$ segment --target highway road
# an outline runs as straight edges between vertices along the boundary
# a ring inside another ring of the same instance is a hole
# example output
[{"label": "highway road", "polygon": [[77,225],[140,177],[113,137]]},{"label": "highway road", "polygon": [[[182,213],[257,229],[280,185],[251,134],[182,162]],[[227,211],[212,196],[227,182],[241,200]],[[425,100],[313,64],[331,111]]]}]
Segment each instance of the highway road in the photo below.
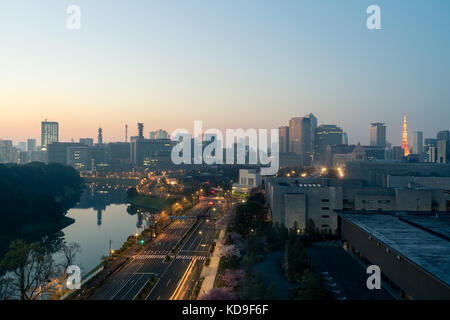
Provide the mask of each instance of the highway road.
[{"label": "highway road", "polygon": [[[158,282],[145,300],[169,300],[177,288],[184,274],[193,258],[197,258],[199,260],[205,260],[209,255],[210,248],[215,235],[215,221],[207,218],[202,218],[200,222],[196,227],[182,247],[175,258],[169,265]],[[192,286],[196,284],[188,283],[186,285]]]},{"label": "highway road", "polygon": [[91,297],[91,299],[98,300],[133,300],[149,280],[154,276],[160,279],[147,298],[148,299],[169,299],[176,288],[188,265],[193,257],[204,260],[208,253],[209,249],[209,245],[205,245],[214,238],[214,222],[206,217],[201,219],[180,250],[173,260],[166,261],[166,257],[196,222],[198,215],[203,217],[209,206],[208,201],[202,201],[186,214],[189,218],[188,220],[178,220],[169,225],[166,230],[149,243],[142,252],[132,258],[133,259],[109,277],[105,284],[98,288]]}]

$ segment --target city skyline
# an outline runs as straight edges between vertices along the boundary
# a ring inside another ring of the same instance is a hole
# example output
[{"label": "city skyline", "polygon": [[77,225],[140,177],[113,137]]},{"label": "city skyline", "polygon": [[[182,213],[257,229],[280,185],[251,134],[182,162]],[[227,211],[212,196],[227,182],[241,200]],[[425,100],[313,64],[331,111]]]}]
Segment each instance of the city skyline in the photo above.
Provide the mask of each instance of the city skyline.
[{"label": "city skyline", "polygon": [[123,141],[125,126],[142,120],[151,131],[163,128],[170,132],[177,128],[190,128],[194,120],[202,120],[208,128],[276,128],[285,124],[285,119],[313,112],[322,124],[335,124],[347,131],[350,144],[369,142],[368,123],[385,122],[387,127],[387,140],[398,146],[401,141],[401,115],[407,112],[410,131],[423,131],[423,137],[433,137],[437,131],[446,129],[450,119],[447,109],[450,102],[446,81],[450,72],[448,36],[450,4],[444,0],[425,4],[418,1],[400,2],[378,1],[382,14],[382,30],[370,31],[365,27],[367,0],[353,4],[328,1],[289,1],[275,5],[269,1],[262,1],[256,6],[236,1],[227,4],[199,2],[187,5],[169,2],[133,1],[133,6],[109,1],[79,2],[83,17],[81,31],[70,31],[65,28],[66,4],[55,1],[41,1],[37,3],[15,1],[5,5],[0,34],[3,38],[2,52],[5,63],[0,81],[3,91],[0,100],[4,113],[0,121],[0,139],[13,139],[15,143],[31,138],[39,139],[40,122],[47,118],[51,121],[58,121],[61,127],[60,141],[76,140],[86,136],[94,137],[99,126],[104,128],[104,141]]}]

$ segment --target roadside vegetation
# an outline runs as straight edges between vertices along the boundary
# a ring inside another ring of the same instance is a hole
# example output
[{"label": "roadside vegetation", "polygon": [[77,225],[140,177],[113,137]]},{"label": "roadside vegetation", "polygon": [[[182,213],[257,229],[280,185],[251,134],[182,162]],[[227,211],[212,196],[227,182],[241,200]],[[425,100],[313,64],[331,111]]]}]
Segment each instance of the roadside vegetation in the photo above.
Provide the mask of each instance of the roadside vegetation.
[{"label": "roadside vegetation", "polygon": [[61,258],[59,262],[55,262],[52,254],[38,242],[28,244],[22,240],[15,240],[10,243],[9,249],[3,258],[0,262],[0,300],[18,299],[22,300],[53,299],[58,299],[66,290],[65,282],[69,275],[65,273],[68,267],[74,263],[76,254],[80,252],[80,248],[78,244],[72,243],[68,244],[64,243],[58,253]]},{"label": "roadside vegetation", "polygon": [[300,234],[296,226],[290,230],[272,222],[268,221],[264,195],[260,193],[253,193],[248,197],[246,202],[238,205],[232,222],[228,228],[224,244],[222,248],[215,288],[200,299],[212,299],[274,300],[279,298],[277,292],[277,284],[268,282],[255,267],[264,261],[268,253],[275,252],[282,252],[277,265],[280,273],[292,288],[289,295],[293,299],[318,300],[329,299],[329,296],[322,286],[319,279],[312,273],[310,263],[306,253],[306,247],[318,239],[322,239],[323,235],[318,234],[316,228],[309,223],[309,228],[306,233]]},{"label": "roadside vegetation", "polygon": [[152,277],[145,285],[139,293],[135,298],[134,300],[145,300],[145,299],[151,291],[158,281],[158,278],[154,277]]}]

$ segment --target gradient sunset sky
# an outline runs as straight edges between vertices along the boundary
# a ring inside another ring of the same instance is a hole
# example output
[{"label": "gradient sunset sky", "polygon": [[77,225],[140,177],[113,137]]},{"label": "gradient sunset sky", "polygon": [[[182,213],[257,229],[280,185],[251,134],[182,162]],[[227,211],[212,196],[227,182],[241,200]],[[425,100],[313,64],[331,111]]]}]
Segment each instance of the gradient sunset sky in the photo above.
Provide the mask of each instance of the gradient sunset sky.
[{"label": "gradient sunset sky", "polygon": [[[177,0],[69,0],[4,0],[0,6],[0,139],[12,139],[16,142],[32,138],[40,139],[40,122],[46,118],[60,123],[60,140],[68,141],[82,137],[96,137],[96,129],[102,125],[105,141],[124,141],[124,125],[129,125],[129,135],[136,135],[136,122],[144,122],[146,137],[151,130],[185,128],[192,132],[193,120],[203,120],[205,128],[274,128],[288,123],[289,118],[313,112],[320,123],[337,124],[347,130],[350,143],[368,144],[370,122],[387,122],[388,141],[400,145],[403,112],[407,113],[409,131],[424,130],[424,137],[435,137],[436,131],[450,129],[450,1],[388,0],[302,0]],[[382,30],[369,31],[366,27],[366,9],[371,3],[381,6]],[[81,31],[69,31],[66,27],[67,5],[76,4],[81,8]]]}]

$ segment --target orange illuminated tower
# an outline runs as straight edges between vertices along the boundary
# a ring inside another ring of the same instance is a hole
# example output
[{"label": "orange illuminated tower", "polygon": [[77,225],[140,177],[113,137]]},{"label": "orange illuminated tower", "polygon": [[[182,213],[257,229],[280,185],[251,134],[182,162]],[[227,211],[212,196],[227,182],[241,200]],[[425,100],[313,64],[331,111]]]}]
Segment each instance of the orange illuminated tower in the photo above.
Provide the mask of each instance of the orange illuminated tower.
[{"label": "orange illuminated tower", "polygon": [[404,151],[404,156],[408,156],[410,153],[409,146],[408,148],[407,130],[407,125],[406,114],[404,114],[403,128],[402,139],[402,148]]}]

